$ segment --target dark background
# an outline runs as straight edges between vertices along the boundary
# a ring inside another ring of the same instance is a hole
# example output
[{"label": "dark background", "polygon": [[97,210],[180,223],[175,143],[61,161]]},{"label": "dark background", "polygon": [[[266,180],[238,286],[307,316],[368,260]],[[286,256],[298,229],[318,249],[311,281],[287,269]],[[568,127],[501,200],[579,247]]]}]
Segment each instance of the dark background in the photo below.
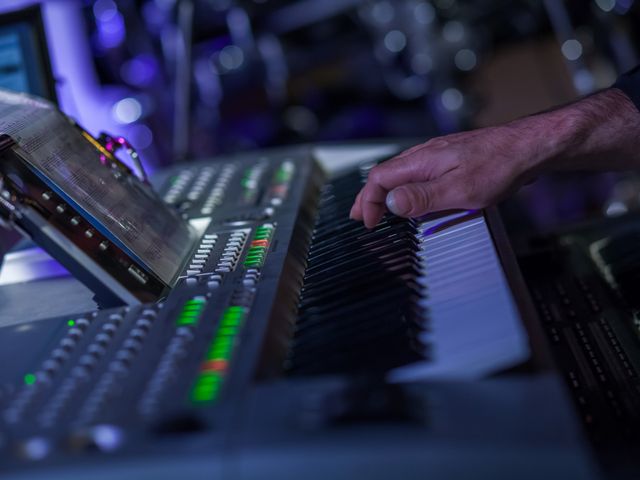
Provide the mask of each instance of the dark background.
[{"label": "dark background", "polygon": [[[619,74],[638,63],[640,3],[634,0],[97,0],[52,0],[43,2],[47,33],[55,45],[64,44],[54,56],[63,108],[96,135],[101,128],[127,137],[137,148],[149,171],[177,162],[229,152],[296,143],[406,137],[420,139],[461,130],[495,124],[561,104],[611,85]],[[616,214],[637,208],[640,190],[635,174],[569,175],[549,176],[522,190],[506,211],[509,225],[549,229],[576,219]],[[90,78],[91,88],[73,86],[78,78]],[[1,9],[33,1],[9,0]],[[72,64],[84,51],[88,62]]]}]

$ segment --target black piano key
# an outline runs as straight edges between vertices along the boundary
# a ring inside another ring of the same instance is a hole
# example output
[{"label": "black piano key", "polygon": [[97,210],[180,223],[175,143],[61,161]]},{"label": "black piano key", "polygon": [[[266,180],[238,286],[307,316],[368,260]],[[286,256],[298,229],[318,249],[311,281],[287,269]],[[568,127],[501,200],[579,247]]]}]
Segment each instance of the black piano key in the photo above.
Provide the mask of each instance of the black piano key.
[{"label": "black piano key", "polygon": [[420,245],[417,221],[386,215],[376,228],[370,230],[348,218],[353,201],[363,184],[364,177],[359,171],[326,185],[322,190],[318,211],[306,260],[306,268],[299,300],[297,321],[286,366],[291,374],[311,374],[353,372],[364,369],[377,369],[384,370],[424,358],[425,347],[419,340],[420,333],[427,328],[425,309],[420,306],[420,300],[426,296],[426,290],[417,279],[423,274],[424,265],[419,256]]}]

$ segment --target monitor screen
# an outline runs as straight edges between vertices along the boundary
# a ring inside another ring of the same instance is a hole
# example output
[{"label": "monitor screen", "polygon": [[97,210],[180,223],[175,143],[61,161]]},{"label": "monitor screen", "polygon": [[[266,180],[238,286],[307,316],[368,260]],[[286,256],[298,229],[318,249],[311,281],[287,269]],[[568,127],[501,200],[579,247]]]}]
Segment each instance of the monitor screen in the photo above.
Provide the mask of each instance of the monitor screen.
[{"label": "monitor screen", "polygon": [[55,87],[45,40],[44,30],[39,6],[29,8],[0,15],[0,88],[33,94],[47,99],[56,102]]}]

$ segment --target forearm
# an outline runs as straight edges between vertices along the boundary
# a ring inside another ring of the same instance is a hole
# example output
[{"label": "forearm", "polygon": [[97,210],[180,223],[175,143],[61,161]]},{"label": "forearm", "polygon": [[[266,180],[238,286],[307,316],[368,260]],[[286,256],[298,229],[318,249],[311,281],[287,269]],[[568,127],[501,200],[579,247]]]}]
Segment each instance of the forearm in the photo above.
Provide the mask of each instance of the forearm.
[{"label": "forearm", "polygon": [[483,208],[496,203],[541,173],[558,170],[585,170],[640,169],[640,110],[620,89],[609,89],[560,108],[523,118],[504,125],[450,135],[432,140],[407,150],[400,155],[372,169],[366,184],[356,198],[350,218],[363,221],[368,228],[374,227],[388,210],[397,215],[408,217],[417,217],[429,212],[456,208],[473,209]]},{"label": "forearm", "polygon": [[627,170],[640,169],[640,112],[634,104],[624,93],[617,89],[609,89],[585,98],[577,102],[554,111],[541,114],[540,120],[545,122],[546,126],[541,130],[543,154],[539,156],[539,161],[536,170],[548,171],[561,170]]}]

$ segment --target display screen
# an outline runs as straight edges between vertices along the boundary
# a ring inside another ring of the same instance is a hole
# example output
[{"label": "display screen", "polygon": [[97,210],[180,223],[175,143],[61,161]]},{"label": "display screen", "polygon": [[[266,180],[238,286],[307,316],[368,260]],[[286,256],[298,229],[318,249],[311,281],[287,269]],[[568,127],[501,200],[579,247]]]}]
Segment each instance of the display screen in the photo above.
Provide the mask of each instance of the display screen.
[{"label": "display screen", "polygon": [[40,51],[39,45],[34,25],[24,22],[17,22],[9,25],[0,25],[0,87],[19,92],[26,92],[51,99],[48,84],[51,74],[47,69],[43,57],[44,53]]},{"label": "display screen", "polygon": [[49,102],[22,94],[0,90],[0,132],[10,135],[26,153],[26,160],[35,168],[40,176],[59,194],[78,209],[89,222],[139,263],[169,285],[174,280],[195,243],[197,235],[194,229],[173,209],[165,204],[136,178],[104,165],[101,160],[101,153],[83,136],[82,132]]}]

